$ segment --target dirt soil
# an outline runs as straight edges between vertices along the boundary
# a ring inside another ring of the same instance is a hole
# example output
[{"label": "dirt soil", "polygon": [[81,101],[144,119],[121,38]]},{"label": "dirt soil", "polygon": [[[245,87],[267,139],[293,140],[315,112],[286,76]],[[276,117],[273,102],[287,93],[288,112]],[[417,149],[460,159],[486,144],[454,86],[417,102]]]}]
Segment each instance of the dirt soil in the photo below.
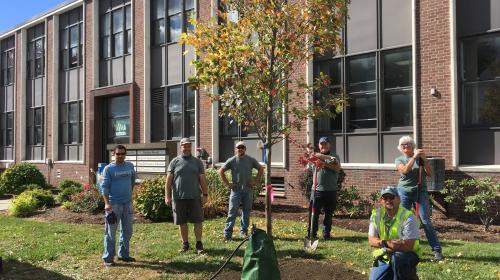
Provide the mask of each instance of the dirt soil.
[{"label": "dirt soil", "polygon": [[[482,225],[466,223],[452,219],[447,217],[439,211],[433,211],[433,222],[438,234],[441,239],[456,239],[474,242],[481,242],[500,243],[500,226],[494,225],[490,227],[490,231],[485,232]],[[101,214],[94,215],[85,213],[75,213],[63,209],[59,207],[55,207],[40,211],[29,219],[40,221],[57,221],[69,223],[84,224],[104,224],[104,220]],[[307,223],[307,209],[297,206],[273,205],[273,218],[291,220]],[[332,225],[360,232],[367,232],[369,221],[368,217],[355,219],[344,216],[339,217],[334,217]],[[265,217],[263,205],[258,205],[252,212],[252,216]],[[134,217],[135,223],[148,223],[152,222],[136,213]],[[6,215],[8,211],[0,211],[0,215]],[[424,236],[423,228],[420,235]]]},{"label": "dirt soil", "polygon": [[[347,269],[345,265],[328,261],[321,261],[309,259],[292,258],[294,259],[279,259],[279,267],[282,279],[295,280],[303,279],[314,280],[322,280],[341,279],[343,280],[366,279],[366,275]],[[229,270],[224,270],[216,279],[240,279],[241,275],[241,271]]]},{"label": "dirt soil", "polygon": [[[466,223],[447,217],[439,211],[433,211],[433,223],[440,239],[456,239],[474,242],[483,242],[496,243],[500,242],[500,226],[490,226],[490,231],[485,232],[482,225]],[[307,223],[308,212],[304,207],[292,206],[277,205],[273,207],[273,219],[284,219],[304,222]],[[356,219],[343,216],[339,217],[334,217],[332,225],[360,232],[367,232],[369,224],[369,217]],[[264,218],[265,214],[263,207],[258,207],[253,211],[253,215]],[[421,236],[425,236],[422,228],[421,230]]]}]

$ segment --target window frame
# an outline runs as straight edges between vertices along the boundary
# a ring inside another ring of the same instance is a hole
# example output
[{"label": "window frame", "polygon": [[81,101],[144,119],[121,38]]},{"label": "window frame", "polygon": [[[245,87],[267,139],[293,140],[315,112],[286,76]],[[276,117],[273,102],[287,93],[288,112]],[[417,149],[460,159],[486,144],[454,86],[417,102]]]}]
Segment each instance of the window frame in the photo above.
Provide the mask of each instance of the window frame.
[{"label": "window frame", "polygon": [[[15,82],[15,66],[16,62],[15,43],[15,35],[5,39],[0,42],[0,78],[3,96],[0,96],[0,160],[13,160],[14,157],[13,152],[13,148],[15,144],[14,139],[14,100],[11,100],[12,104],[10,110],[7,106],[9,97],[6,93],[10,86],[12,89],[12,94],[11,98],[14,99],[15,95],[13,89]],[[10,148],[10,156],[7,156],[7,152]],[[12,60],[8,59],[11,54],[12,56]],[[9,72],[10,73],[10,79],[9,80]]]},{"label": "window frame", "polygon": [[[151,15],[159,14],[157,18],[151,17],[151,37],[152,47],[158,47],[178,43],[178,39],[174,41],[171,40],[170,23],[170,18],[177,16],[180,16],[180,20],[181,24],[180,33],[186,32],[191,29],[190,26],[193,26],[188,23],[190,13],[193,14],[196,19],[196,5],[195,0],[177,0],[181,2],[181,7],[179,11],[170,14],[168,6],[171,0],[153,0],[151,7]],[[164,41],[157,40],[156,33],[157,29],[156,28],[160,22],[163,22],[164,31],[163,32],[163,37]],[[157,2],[163,2],[163,14],[155,12]],[[193,3],[192,7],[187,7],[186,2],[190,1]]]},{"label": "window frame", "polygon": [[[101,0],[99,6],[99,56],[101,61],[111,60],[116,58],[128,56],[132,54],[132,15],[131,0],[120,0],[120,4],[112,6],[112,0]],[[121,13],[120,17],[121,19],[121,25],[119,31],[115,32],[114,27],[113,17],[117,13]],[[121,35],[122,47],[122,53],[118,54],[115,53],[116,50],[115,39],[118,35]],[[109,21],[109,25],[105,29],[103,23],[106,16]],[[107,56],[104,55],[104,41],[107,41]],[[130,22],[127,21],[127,9],[129,12],[130,17]],[[107,9],[103,3],[108,3]],[[128,41],[130,33],[130,43]]]},{"label": "window frame", "polygon": [[[60,70],[68,70],[76,68],[81,67],[83,63],[83,40],[82,42],[83,34],[83,13],[81,6],[60,15],[60,22],[62,22],[62,17],[64,17],[64,24],[60,25],[59,32],[59,44]],[[72,37],[71,32],[74,28],[78,28],[78,36],[76,46],[72,46],[71,41]],[[72,65],[71,60],[72,56],[71,53],[73,49],[78,49],[78,58],[75,65]],[[77,21],[72,23],[71,24],[70,17],[77,15]],[[61,35],[64,33],[66,34],[65,38]],[[67,39],[65,43],[63,39]],[[66,60],[68,64],[65,65]]]}]

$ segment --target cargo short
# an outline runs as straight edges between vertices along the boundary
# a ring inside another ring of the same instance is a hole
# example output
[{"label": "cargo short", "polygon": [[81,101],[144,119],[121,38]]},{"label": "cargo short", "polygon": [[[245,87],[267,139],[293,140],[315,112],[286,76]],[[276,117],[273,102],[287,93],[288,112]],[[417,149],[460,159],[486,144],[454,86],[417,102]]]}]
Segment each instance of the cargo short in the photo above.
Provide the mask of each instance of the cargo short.
[{"label": "cargo short", "polygon": [[185,224],[189,222],[190,223],[199,223],[203,222],[203,212],[201,199],[181,199],[177,200],[173,200],[172,205],[174,224],[179,225]]}]

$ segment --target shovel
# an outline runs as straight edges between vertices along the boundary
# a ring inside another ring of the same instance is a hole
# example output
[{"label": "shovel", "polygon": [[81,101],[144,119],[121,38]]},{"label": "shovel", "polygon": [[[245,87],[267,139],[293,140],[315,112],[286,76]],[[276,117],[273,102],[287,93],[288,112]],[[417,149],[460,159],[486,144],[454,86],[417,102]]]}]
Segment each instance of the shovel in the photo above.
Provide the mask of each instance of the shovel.
[{"label": "shovel", "polygon": [[304,243],[304,250],[309,251],[315,251],[318,246],[319,240],[319,239],[312,240],[313,224],[314,218],[317,213],[316,212],[314,201],[314,197],[317,185],[317,172],[316,167],[314,172],[313,179],[313,183],[312,194],[313,200],[311,201],[311,205],[309,208],[308,232],[308,236],[305,238]]}]

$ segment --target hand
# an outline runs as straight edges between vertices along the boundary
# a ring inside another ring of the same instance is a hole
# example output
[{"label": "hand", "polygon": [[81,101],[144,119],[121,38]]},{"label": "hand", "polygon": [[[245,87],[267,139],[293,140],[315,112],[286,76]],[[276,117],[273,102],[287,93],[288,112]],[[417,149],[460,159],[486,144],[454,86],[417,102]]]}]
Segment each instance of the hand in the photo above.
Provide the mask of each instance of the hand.
[{"label": "hand", "polygon": [[321,160],[319,160],[317,164],[317,168],[319,168],[320,169],[325,167],[325,162]]},{"label": "hand", "polygon": [[417,157],[425,158],[425,155],[423,149],[416,149],[414,154],[414,158],[419,158]]},{"label": "hand", "polygon": [[165,201],[166,205],[171,206],[172,202],[172,198],[169,196],[165,196]]},{"label": "hand", "polygon": [[111,212],[113,210],[111,204],[105,204],[105,208],[104,208],[106,212]]}]

